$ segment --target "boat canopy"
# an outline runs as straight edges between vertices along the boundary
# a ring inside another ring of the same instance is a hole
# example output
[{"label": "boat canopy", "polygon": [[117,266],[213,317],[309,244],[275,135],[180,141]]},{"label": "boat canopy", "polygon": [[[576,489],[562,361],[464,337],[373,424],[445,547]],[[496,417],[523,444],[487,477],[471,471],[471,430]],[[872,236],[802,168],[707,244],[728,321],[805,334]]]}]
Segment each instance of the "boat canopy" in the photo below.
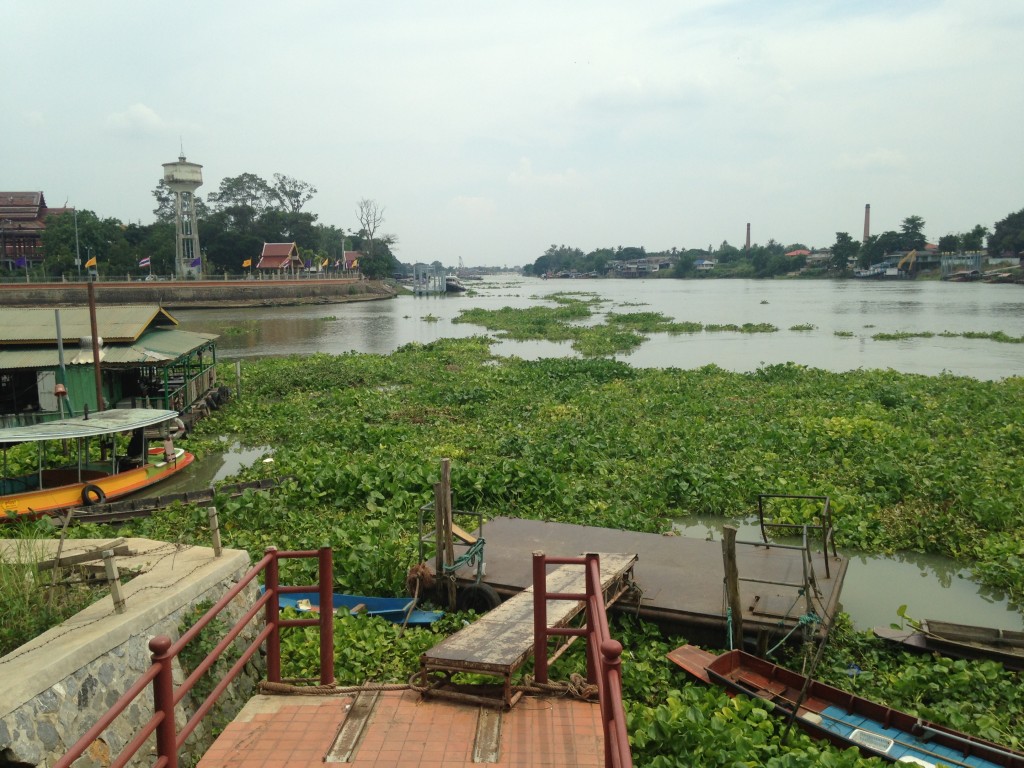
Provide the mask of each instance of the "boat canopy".
[{"label": "boat canopy", "polygon": [[19,443],[82,438],[114,433],[125,432],[160,424],[178,417],[178,411],[159,409],[132,409],[128,408],[93,412],[86,416],[52,421],[25,426],[0,429],[0,445],[5,447]]}]

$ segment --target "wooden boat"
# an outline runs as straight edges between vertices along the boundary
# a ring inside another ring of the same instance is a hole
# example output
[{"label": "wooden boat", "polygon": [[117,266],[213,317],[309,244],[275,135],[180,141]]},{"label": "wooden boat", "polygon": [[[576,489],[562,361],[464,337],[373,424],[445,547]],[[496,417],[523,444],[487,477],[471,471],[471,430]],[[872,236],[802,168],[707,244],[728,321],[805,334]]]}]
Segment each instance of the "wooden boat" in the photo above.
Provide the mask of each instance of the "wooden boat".
[{"label": "wooden boat", "polygon": [[[179,472],[193,462],[194,456],[169,441],[160,447],[146,448],[145,428],[174,422],[178,417],[177,411],[154,409],[112,409],[83,416],[0,430],[0,447],[3,451],[3,477],[0,481],[0,520],[6,515],[36,516],[75,507],[88,506],[123,497],[158,483]],[[24,443],[35,443],[38,447],[37,469],[31,473],[7,477],[8,455],[11,448]],[[102,462],[89,455],[92,441],[112,445],[114,436],[120,433],[132,433],[127,455],[119,455],[112,449]]]},{"label": "wooden boat", "polygon": [[894,629],[890,627],[876,627],[873,631],[879,638],[903,645],[912,650],[939,653],[957,658],[978,659],[989,659],[1000,662],[1008,669],[1018,671],[1024,669],[1024,632],[974,626],[928,619],[915,626],[909,626],[903,629]]},{"label": "wooden boat", "polygon": [[[353,615],[364,615],[378,616],[396,624],[423,625],[432,623],[442,617],[444,612],[415,609],[415,600],[411,598],[362,596],[339,593],[333,593],[333,612],[345,611]],[[281,608],[289,607],[301,612],[320,612],[319,592],[302,592],[296,593],[279,594],[278,601]]]},{"label": "wooden boat", "polygon": [[715,656],[695,646],[687,645],[668,653],[670,659],[701,680],[721,686],[732,693],[741,693],[773,702],[775,713],[788,716],[796,710],[794,722],[813,737],[825,739],[842,748],[855,746],[866,756],[877,756],[889,761],[924,766],[968,766],[978,768],[1000,766],[1024,768],[1024,754],[916,717],[819,682],[742,651],[734,650]]}]

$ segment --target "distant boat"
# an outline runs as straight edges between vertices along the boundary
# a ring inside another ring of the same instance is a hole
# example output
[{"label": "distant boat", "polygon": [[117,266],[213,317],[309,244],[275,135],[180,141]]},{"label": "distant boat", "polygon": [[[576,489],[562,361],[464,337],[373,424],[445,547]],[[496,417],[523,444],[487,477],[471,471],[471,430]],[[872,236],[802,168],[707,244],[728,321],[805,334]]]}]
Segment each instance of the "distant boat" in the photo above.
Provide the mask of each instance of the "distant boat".
[{"label": "distant boat", "polygon": [[[333,593],[333,609],[336,614],[343,611],[353,615],[363,615],[378,616],[396,624],[423,625],[432,623],[444,615],[442,611],[430,611],[415,608],[415,600],[411,598],[363,596],[339,593]],[[279,594],[278,601],[281,608],[292,608],[300,612],[319,612],[320,603],[318,591],[297,593]]]},{"label": "distant boat", "polygon": [[774,704],[773,713],[788,716],[792,714],[799,698],[803,695],[793,721],[814,738],[825,739],[841,748],[856,747],[866,756],[879,757],[888,761],[923,766],[969,766],[973,768],[1024,768],[1024,754],[919,718],[833,687],[739,650],[732,650],[716,656],[692,645],[685,645],[667,654],[671,660],[702,681],[721,686],[729,691],[763,699]]},{"label": "distant boat", "polygon": [[456,275],[448,275],[445,280],[446,290],[447,293],[458,293],[465,292],[467,288]]},{"label": "distant boat", "polygon": [[912,650],[935,652],[958,658],[979,659],[988,659],[1000,662],[1008,669],[1017,671],[1024,670],[1024,632],[974,626],[929,619],[920,622],[919,626],[896,629],[888,627],[877,627],[873,630],[875,635],[882,639],[903,645]]},{"label": "distant boat", "polygon": [[[65,455],[71,459],[61,464],[40,463],[32,473],[0,478],[0,519],[6,514],[35,516],[52,513],[75,507],[90,506],[117,499],[156,484],[181,471],[193,462],[194,455],[172,445],[146,448],[145,428],[170,423],[180,435],[184,428],[176,411],[152,409],[112,409],[92,413],[87,416],[52,421],[0,430],[0,447],[3,451],[5,468],[8,450],[21,443],[51,444],[57,448],[49,455]],[[112,440],[114,434],[132,432],[134,437],[128,448],[128,455],[117,455],[112,450],[106,461],[90,455],[90,440]],[[41,449],[39,457],[47,455]]]}]

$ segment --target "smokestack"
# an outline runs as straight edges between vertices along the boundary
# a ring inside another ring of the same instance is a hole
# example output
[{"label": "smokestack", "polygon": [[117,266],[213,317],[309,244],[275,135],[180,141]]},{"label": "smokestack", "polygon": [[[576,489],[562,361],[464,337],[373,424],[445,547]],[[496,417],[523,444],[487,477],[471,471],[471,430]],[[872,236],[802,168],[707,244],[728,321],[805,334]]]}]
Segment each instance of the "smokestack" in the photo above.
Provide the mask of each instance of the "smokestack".
[{"label": "smokestack", "polygon": [[864,221],[864,225],[863,242],[866,242],[870,235],[870,204],[866,204],[865,207]]},{"label": "smokestack", "polygon": [[751,224],[748,222],[746,225],[746,237],[745,250],[749,252],[751,245]]}]

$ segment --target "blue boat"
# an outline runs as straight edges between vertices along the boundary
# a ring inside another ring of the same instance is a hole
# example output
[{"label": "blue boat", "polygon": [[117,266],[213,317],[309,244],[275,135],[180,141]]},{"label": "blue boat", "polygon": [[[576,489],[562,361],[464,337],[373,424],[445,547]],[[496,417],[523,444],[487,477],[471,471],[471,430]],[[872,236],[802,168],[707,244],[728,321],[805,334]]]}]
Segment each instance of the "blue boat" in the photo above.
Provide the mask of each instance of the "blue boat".
[{"label": "blue boat", "polygon": [[669,658],[698,679],[721,686],[731,693],[739,693],[773,702],[773,713],[785,716],[795,715],[794,722],[813,737],[827,740],[842,748],[855,746],[866,756],[876,756],[888,761],[934,768],[938,765],[975,768],[1024,768],[1024,753],[919,718],[833,687],[739,650],[732,650],[717,656],[687,644],[669,653]]},{"label": "blue boat", "polygon": [[[409,598],[379,597],[333,593],[333,608],[335,613],[346,612],[353,615],[366,615],[377,616],[397,624],[412,625],[428,625],[443,616],[443,611],[430,611],[415,608],[415,599]],[[320,612],[319,592],[279,593],[278,603],[281,608],[291,608],[299,612]]]}]

